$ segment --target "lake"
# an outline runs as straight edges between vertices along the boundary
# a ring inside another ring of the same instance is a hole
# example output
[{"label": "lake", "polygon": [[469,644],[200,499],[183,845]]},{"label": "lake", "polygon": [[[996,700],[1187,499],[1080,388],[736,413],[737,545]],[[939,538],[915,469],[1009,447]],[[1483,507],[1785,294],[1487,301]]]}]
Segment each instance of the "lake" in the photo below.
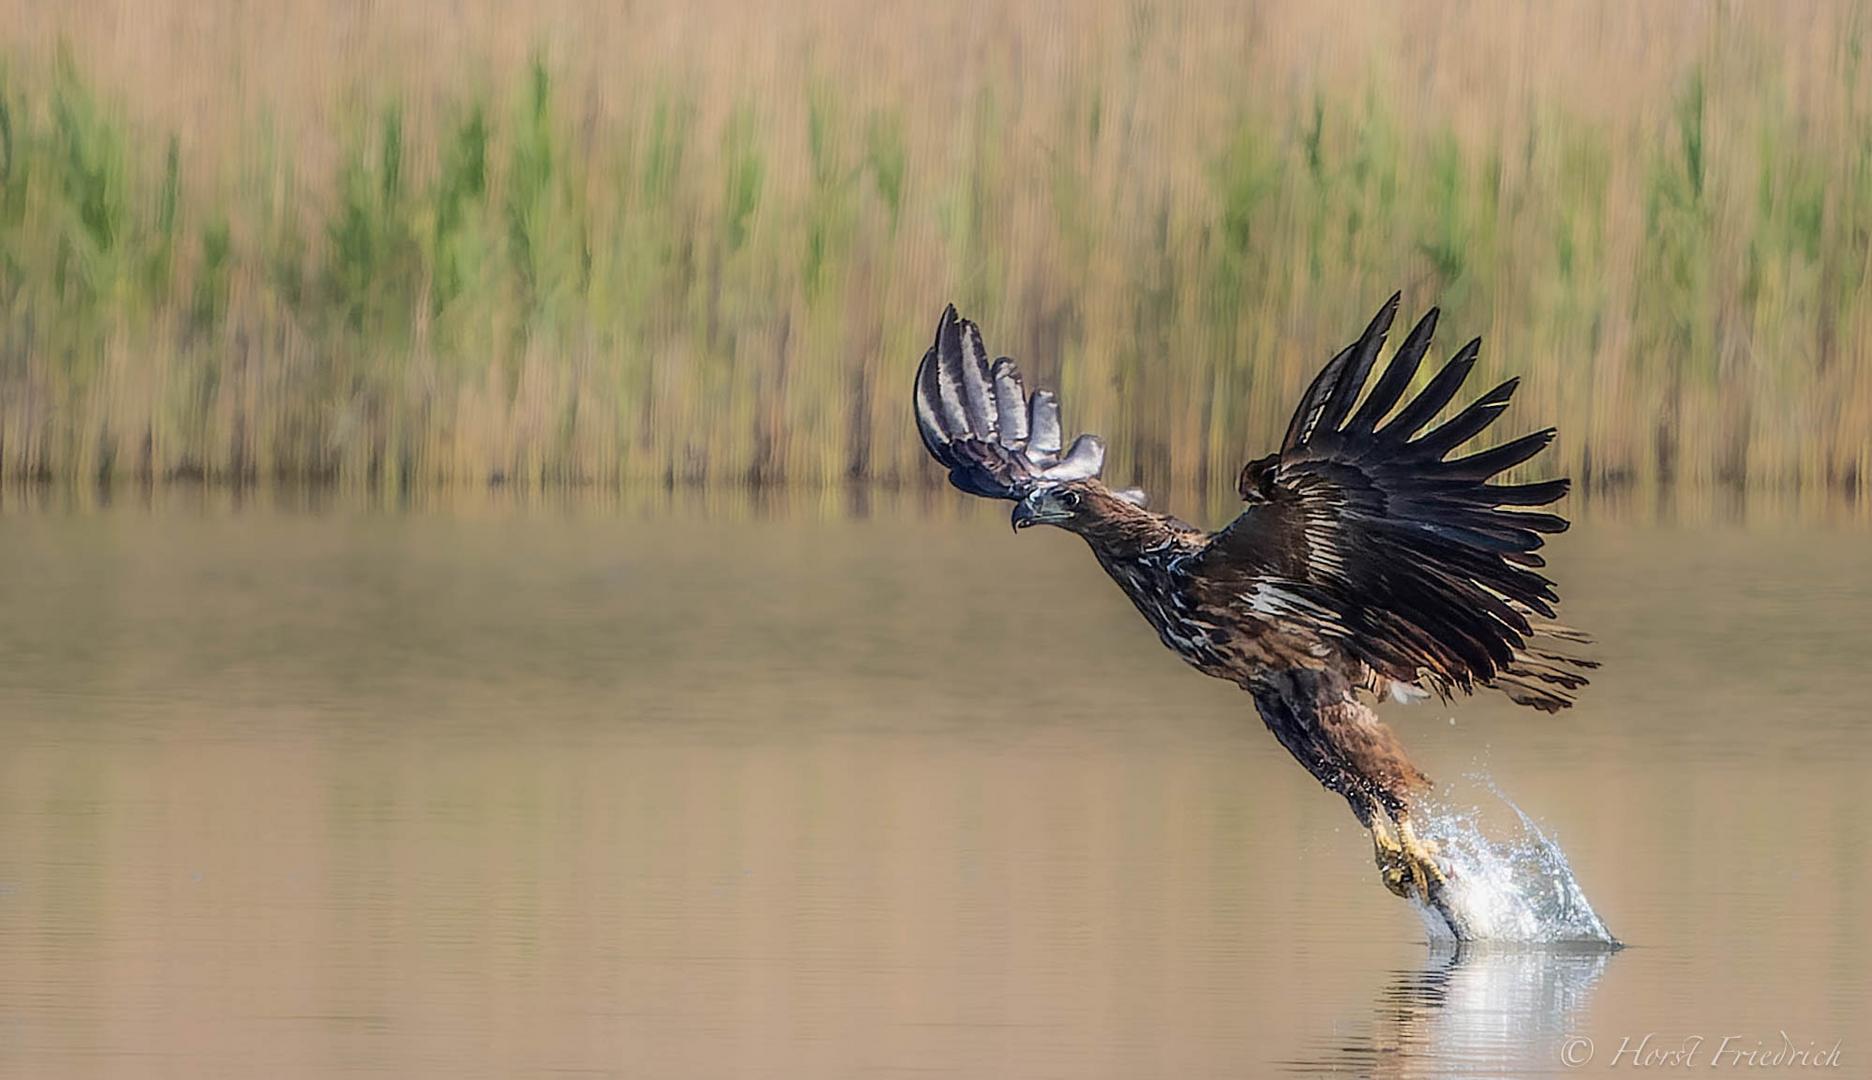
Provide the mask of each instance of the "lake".
[{"label": "lake", "polygon": [[1487,699],[1385,708],[1425,770],[1490,813],[1491,784],[1554,838],[1625,951],[1429,948],[1417,917],[1379,885],[1364,832],[1272,741],[1241,691],[1195,674],[1163,648],[1074,537],[930,498],[548,497],[381,502],[324,495],[176,491],[96,498],[14,490],[0,514],[0,1076],[1244,1077],[1286,1072],[1420,1076],[1597,1073],[1700,1036],[1699,1066],[1718,1048],[1839,1047],[1841,1076],[1872,1069],[1872,723],[1872,532],[1854,515],[1588,513],[1553,549],[1567,620],[1596,634],[1604,667],[1576,710],[1550,717]]}]

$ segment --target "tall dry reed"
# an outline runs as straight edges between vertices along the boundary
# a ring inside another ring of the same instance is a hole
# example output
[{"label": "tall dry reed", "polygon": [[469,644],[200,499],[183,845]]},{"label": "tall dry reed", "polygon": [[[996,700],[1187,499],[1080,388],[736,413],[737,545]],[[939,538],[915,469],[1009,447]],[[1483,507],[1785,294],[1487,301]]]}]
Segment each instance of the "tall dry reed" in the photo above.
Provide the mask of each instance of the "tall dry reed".
[{"label": "tall dry reed", "polygon": [[1306,378],[1395,287],[1411,309],[1443,304],[1446,345],[1484,335],[1483,378],[1524,377],[1515,423],[1557,422],[1561,464],[1595,486],[1683,481],[1859,489],[1872,471],[1872,125],[1864,5],[1244,5],[1209,3],[674,5],[653,12],[606,4],[386,4],[149,0],[52,5],[6,0],[0,56],[0,477],[312,477],[378,485],[735,482],[823,484],[850,478],[929,482],[907,406],[907,380],[943,302],[954,298],[1033,373],[1061,387],[1071,423],[1107,435],[1115,473],[1158,485],[1217,487],[1273,435]]}]

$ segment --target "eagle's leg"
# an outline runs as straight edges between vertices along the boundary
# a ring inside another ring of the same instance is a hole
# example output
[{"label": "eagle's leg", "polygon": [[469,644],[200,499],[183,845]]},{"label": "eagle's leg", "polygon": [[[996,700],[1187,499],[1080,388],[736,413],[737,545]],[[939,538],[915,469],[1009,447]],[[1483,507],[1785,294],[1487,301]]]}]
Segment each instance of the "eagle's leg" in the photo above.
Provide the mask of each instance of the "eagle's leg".
[{"label": "eagle's leg", "polygon": [[1411,762],[1393,732],[1355,694],[1345,676],[1332,670],[1293,669],[1266,673],[1245,685],[1255,696],[1258,711],[1274,735],[1326,788],[1343,796],[1362,825],[1372,832],[1375,860],[1386,888],[1400,897],[1414,897],[1442,913],[1458,937],[1462,936],[1445,898],[1446,874],[1436,861],[1435,849],[1416,835],[1409,819],[1414,793],[1431,787],[1429,779]]},{"label": "eagle's leg", "polygon": [[1374,859],[1386,887],[1398,897],[1408,897],[1413,880],[1406,848],[1393,830],[1390,818],[1383,806],[1375,802],[1370,805],[1367,824],[1372,834],[1374,846]]}]

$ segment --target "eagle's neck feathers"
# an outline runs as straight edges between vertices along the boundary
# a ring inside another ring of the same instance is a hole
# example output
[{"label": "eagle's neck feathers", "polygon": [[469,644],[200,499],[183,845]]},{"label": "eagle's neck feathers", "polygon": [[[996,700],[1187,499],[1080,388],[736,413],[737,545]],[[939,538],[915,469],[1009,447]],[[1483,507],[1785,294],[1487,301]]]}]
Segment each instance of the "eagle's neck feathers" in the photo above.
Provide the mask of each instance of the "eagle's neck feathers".
[{"label": "eagle's neck feathers", "polygon": [[1084,510],[1072,526],[1086,541],[1101,560],[1133,559],[1178,548],[1201,536],[1200,531],[1168,515],[1157,513],[1121,497],[1095,481],[1084,486],[1085,496]]}]

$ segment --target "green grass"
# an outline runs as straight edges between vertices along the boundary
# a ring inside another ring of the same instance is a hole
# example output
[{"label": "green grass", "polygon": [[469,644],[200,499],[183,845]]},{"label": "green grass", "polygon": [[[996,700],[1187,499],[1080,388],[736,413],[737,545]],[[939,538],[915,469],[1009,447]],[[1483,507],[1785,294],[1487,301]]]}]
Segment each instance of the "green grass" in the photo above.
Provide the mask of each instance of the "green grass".
[{"label": "green grass", "polygon": [[259,112],[221,158],[184,152],[174,132],[134,125],[105,73],[18,57],[0,73],[0,478],[306,478],[361,485],[933,482],[908,419],[908,380],[941,304],[953,298],[986,324],[991,345],[1063,389],[1071,420],[1107,434],[1119,478],[1216,488],[1274,435],[1305,379],[1393,288],[1405,287],[1409,309],[1444,304],[1446,346],[1485,334],[1484,378],[1525,375],[1516,423],[1560,425],[1559,464],[1596,487],[1683,482],[1861,489],[1872,465],[1872,304],[1866,280],[1872,233],[1872,111],[1856,88],[1857,51],[1834,56],[1842,86],[1823,125],[1771,88],[1772,72],[1714,45],[1676,80],[1664,122],[1652,130],[1608,127],[1555,100],[1529,99],[1515,124],[1478,133],[1401,110],[1379,77],[1325,80],[1271,102],[1250,83],[1214,90],[1233,116],[1201,153],[1164,161],[1133,122],[1150,25],[1125,58],[1050,93],[1047,138],[1023,137],[1026,98],[984,80],[934,135],[912,99],[859,98],[813,67],[714,109],[705,75],[654,74],[631,102],[594,123],[538,56],[511,85],[471,86],[422,107],[362,91],[329,121],[330,165],[312,170]]}]

